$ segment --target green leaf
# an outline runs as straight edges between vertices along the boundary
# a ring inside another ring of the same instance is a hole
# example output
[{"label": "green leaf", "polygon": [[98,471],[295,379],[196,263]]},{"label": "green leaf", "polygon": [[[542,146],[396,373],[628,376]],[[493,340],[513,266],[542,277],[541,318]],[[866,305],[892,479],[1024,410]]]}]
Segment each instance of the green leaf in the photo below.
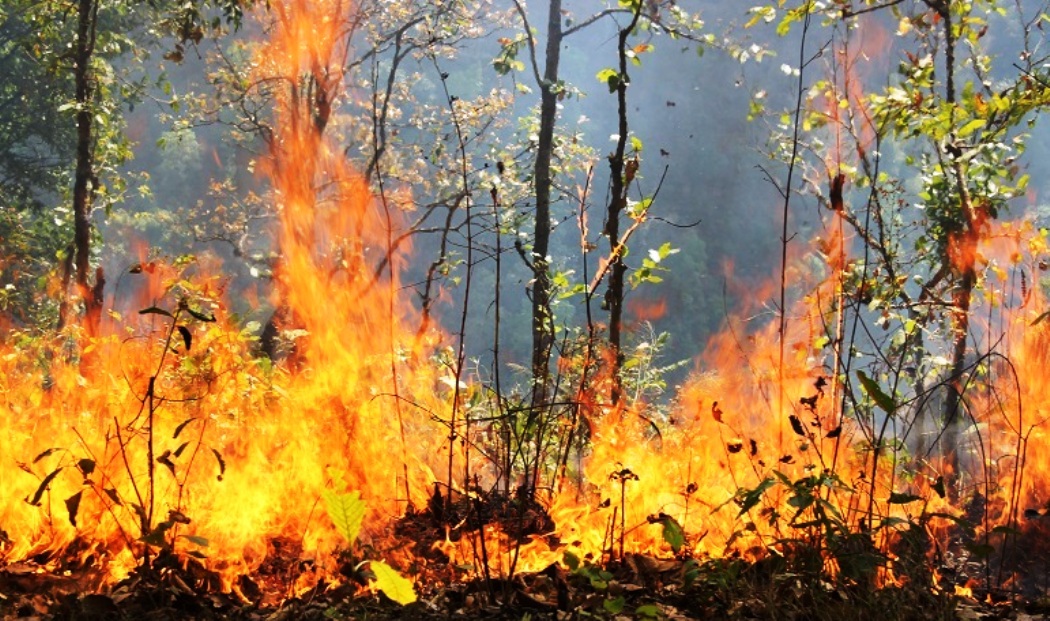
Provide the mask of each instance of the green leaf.
[{"label": "green leaf", "polygon": [[568,567],[570,571],[576,571],[580,566],[580,560],[578,556],[571,552],[566,551],[563,556],[563,563]]},{"label": "green leaf", "polygon": [[[370,567],[375,577],[375,586],[392,600],[402,605],[406,605],[415,602],[417,598],[412,583],[384,562],[375,560],[370,562]],[[365,503],[361,502],[362,508]]]},{"label": "green leaf", "polygon": [[358,536],[364,516],[366,507],[365,502],[361,499],[359,491],[353,491],[347,494],[337,494],[330,490],[324,490],[322,494],[328,515],[337,529],[344,537],[349,544],[355,542]]},{"label": "green leaf", "polygon": [[610,614],[617,615],[621,613],[624,609],[626,602],[625,598],[622,595],[615,598],[606,600],[603,603],[603,609]]},{"label": "green leaf", "polygon": [[599,81],[607,84],[610,93],[615,92],[619,85],[620,81],[620,76],[618,72],[611,68],[606,68],[597,72],[596,76]]},{"label": "green leaf", "polygon": [[184,538],[198,546],[203,547],[207,547],[209,544],[209,540],[204,537],[193,535],[183,535]]},{"label": "green leaf", "polygon": [[897,406],[891,397],[884,392],[882,390],[878,383],[869,377],[863,371],[857,370],[857,376],[865,392],[875,401],[876,405],[892,416],[896,412]]},{"label": "green leaf", "polygon": [[662,526],[662,534],[663,538],[671,547],[676,555],[684,546],[686,542],[685,534],[680,524],[672,517],[662,513],[658,519]]},{"label": "green leaf", "polygon": [[987,122],[983,119],[973,119],[964,125],[957,133],[957,137],[964,138],[974,133],[978,129],[984,126]]},{"label": "green leaf", "polygon": [[738,517],[742,517],[751,509],[758,505],[761,500],[764,493],[769,489],[775,485],[775,479],[767,477],[755,488],[744,493],[740,500],[740,509]]}]

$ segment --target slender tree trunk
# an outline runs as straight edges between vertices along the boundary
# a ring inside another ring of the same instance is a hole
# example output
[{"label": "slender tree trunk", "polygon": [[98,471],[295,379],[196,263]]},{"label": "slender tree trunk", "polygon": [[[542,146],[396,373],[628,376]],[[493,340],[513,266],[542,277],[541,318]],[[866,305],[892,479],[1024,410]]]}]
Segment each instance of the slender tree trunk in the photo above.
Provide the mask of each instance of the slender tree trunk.
[{"label": "slender tree trunk", "polygon": [[612,367],[610,371],[612,382],[610,400],[614,405],[619,402],[622,391],[620,371],[624,361],[622,349],[622,316],[626,265],[623,260],[623,250],[620,246],[620,218],[627,205],[627,191],[638,167],[637,160],[624,163],[629,130],[627,114],[626,91],[629,84],[626,48],[627,39],[639,20],[642,7],[640,2],[628,26],[620,30],[618,38],[619,78],[617,85],[618,138],[615,152],[609,159],[610,163],[611,199],[607,209],[605,232],[610,244],[610,259],[612,263],[605,303],[609,313],[609,345],[612,356]]},{"label": "slender tree trunk", "polygon": [[558,75],[562,37],[561,14],[562,0],[550,0],[544,74],[540,85],[541,95],[540,122],[536,161],[534,171],[536,198],[533,262],[534,281],[532,291],[532,365],[533,383],[532,404],[534,411],[547,401],[547,386],[549,379],[549,363],[553,341],[553,329],[550,305],[551,287],[548,258],[551,223],[550,205],[552,184],[551,173],[551,164],[553,152],[553,135],[557,117]]},{"label": "slender tree trunk", "polygon": [[94,116],[93,112],[94,82],[90,66],[94,49],[98,8],[98,0],[79,0],[77,36],[74,46],[74,69],[77,143],[76,148],[76,162],[73,195],[74,233],[74,285],[78,296],[85,305],[85,325],[90,335],[97,334],[102,302],[101,287],[93,289],[89,283],[91,240],[91,225],[90,218],[97,182],[94,167]]},{"label": "slender tree trunk", "polygon": [[[944,434],[944,449],[958,475],[958,432],[962,423],[959,411],[962,400],[963,377],[966,366],[966,354],[969,329],[971,301],[976,280],[975,266],[976,246],[979,240],[981,223],[968,187],[968,178],[954,143],[954,132],[949,138],[948,153],[946,157],[950,158],[950,166],[954,179],[964,223],[958,239],[954,240],[956,250],[954,258],[950,253],[946,259],[951,263],[952,271],[958,281],[952,295],[952,318],[953,338],[952,359],[943,414]],[[951,12],[951,1],[944,0],[928,4],[940,14],[945,32],[946,90],[945,98],[951,112],[951,123],[953,127],[956,121],[956,90],[954,76],[955,50],[956,43]]]}]

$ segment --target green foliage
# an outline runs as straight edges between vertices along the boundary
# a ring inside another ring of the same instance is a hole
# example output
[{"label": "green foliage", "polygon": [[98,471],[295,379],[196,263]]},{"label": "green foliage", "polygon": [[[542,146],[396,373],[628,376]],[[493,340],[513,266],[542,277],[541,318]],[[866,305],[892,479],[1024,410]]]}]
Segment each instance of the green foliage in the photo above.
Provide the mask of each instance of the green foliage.
[{"label": "green foliage", "polygon": [[664,265],[664,261],[669,257],[680,252],[678,248],[672,248],[670,242],[666,242],[656,249],[650,249],[642,261],[642,265],[630,273],[629,280],[632,288],[636,288],[644,283],[659,283],[664,280],[659,273],[670,271]]}]

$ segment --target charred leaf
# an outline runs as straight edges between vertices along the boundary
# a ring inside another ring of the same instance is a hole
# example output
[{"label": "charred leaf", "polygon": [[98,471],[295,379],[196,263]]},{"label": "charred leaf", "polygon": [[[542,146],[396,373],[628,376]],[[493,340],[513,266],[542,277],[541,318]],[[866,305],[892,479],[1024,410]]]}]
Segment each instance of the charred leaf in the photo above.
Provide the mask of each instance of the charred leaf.
[{"label": "charred leaf", "polygon": [[180,325],[177,328],[177,329],[181,336],[185,347],[185,351],[190,351],[192,343],[192,334],[186,326]]},{"label": "charred leaf", "polygon": [[82,489],[71,496],[64,501],[66,506],[69,520],[74,527],[78,526],[76,521],[82,496]]},{"label": "charred leaf", "polygon": [[26,501],[30,504],[36,506],[40,506],[40,500],[49,487],[51,483],[63,468],[59,467],[47,475],[41,482],[34,494],[31,500],[27,498]]}]

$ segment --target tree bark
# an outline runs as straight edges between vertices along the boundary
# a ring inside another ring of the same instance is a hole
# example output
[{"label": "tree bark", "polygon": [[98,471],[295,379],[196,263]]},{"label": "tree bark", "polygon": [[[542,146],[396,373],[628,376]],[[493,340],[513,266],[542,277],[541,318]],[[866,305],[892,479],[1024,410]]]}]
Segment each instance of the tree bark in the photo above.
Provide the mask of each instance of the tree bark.
[{"label": "tree bark", "polygon": [[86,327],[90,336],[97,334],[98,322],[94,320],[100,316],[102,303],[101,290],[95,291],[89,283],[91,240],[91,226],[90,217],[97,184],[94,168],[94,125],[93,102],[95,86],[91,70],[91,62],[94,50],[98,8],[98,0],[79,0],[77,36],[74,47],[74,69],[77,143],[76,148],[76,163],[73,193],[74,237],[74,285],[77,295],[85,305]]},{"label": "tree bark", "polygon": [[[970,309],[976,278],[975,264],[977,244],[979,240],[982,217],[975,208],[968,184],[968,177],[955,149],[954,133],[949,136],[948,157],[958,193],[959,205],[964,217],[963,227],[955,241],[955,257],[952,256],[952,239],[948,243],[949,253],[946,259],[950,264],[957,281],[952,294],[952,322],[953,336],[952,359],[943,414],[944,434],[944,449],[957,477],[959,464],[958,447],[958,436],[962,423],[959,411],[962,402],[963,378],[966,368],[966,356],[970,317]],[[956,90],[954,76],[955,50],[956,43],[951,12],[951,2],[926,2],[939,13],[944,24],[945,40],[946,90],[945,99],[951,111],[951,121],[953,128],[956,120]]]},{"label": "tree bark", "polygon": [[552,182],[551,175],[551,164],[553,153],[553,135],[557,118],[558,78],[562,37],[561,14],[562,0],[550,0],[549,7],[544,76],[540,87],[541,93],[540,124],[536,160],[534,170],[536,207],[532,264],[534,279],[532,290],[532,366],[533,383],[532,405],[534,409],[542,406],[547,400],[547,386],[549,382],[549,363],[553,341],[553,329],[550,305],[551,287],[548,258],[551,227],[550,211]]},{"label": "tree bark", "polygon": [[626,91],[630,81],[627,71],[626,42],[637,23],[643,8],[640,2],[629,25],[619,31],[618,42],[619,76],[616,89],[618,120],[618,138],[615,152],[609,157],[610,167],[611,199],[607,209],[605,232],[610,244],[610,259],[612,263],[608,288],[604,301],[609,313],[609,345],[612,356],[612,366],[610,370],[612,385],[610,400],[615,405],[620,401],[622,386],[620,373],[624,360],[622,349],[622,312],[625,293],[624,289],[626,268],[623,258],[623,249],[620,243],[620,218],[627,205],[627,191],[638,167],[637,160],[625,163],[626,146],[629,130],[627,114]]}]

